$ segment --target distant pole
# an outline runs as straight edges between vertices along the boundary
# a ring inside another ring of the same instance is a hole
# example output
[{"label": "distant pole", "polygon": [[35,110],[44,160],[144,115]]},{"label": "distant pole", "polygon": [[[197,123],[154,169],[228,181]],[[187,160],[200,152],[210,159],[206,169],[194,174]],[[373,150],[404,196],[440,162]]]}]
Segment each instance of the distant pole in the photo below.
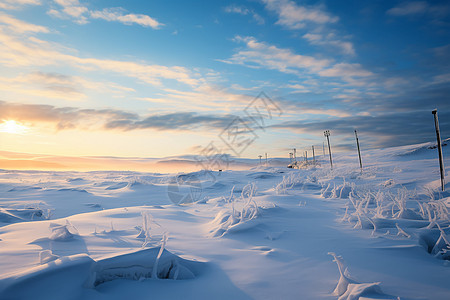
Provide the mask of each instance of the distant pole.
[{"label": "distant pole", "polygon": [[261,161],[262,155],[257,156],[259,157],[260,161],[260,165],[263,163]]},{"label": "distant pole", "polygon": [[437,142],[439,157],[440,170],[441,180],[441,186],[443,192],[445,189],[445,173],[444,169],[443,158],[441,142],[440,134],[438,117],[437,113],[437,109],[435,109],[431,112],[434,116],[435,125]]},{"label": "distant pole", "polygon": [[360,168],[362,172],[363,167],[362,164],[360,149],[359,141],[357,133],[357,130],[353,131],[355,132],[356,141],[357,145],[357,147],[359,158]]},{"label": "distant pole", "polygon": [[308,153],[309,152],[305,151],[305,159],[307,163],[308,161]]},{"label": "distant pole", "polygon": [[331,131],[328,130],[324,131],[324,135],[327,139],[329,153],[329,157],[330,161],[331,169],[333,168],[332,159],[331,149],[330,144],[329,138],[330,134],[330,132]]},{"label": "distant pole", "polygon": [[314,165],[316,162],[315,157],[314,146],[312,146],[313,161]]},{"label": "distant pole", "polygon": [[293,148],[294,161],[296,161],[296,148]]},{"label": "distant pole", "polygon": [[265,153],[266,165],[267,167],[268,164],[267,153]]},{"label": "distant pole", "polygon": [[290,159],[290,163],[294,162],[293,161],[293,153],[289,153]]}]

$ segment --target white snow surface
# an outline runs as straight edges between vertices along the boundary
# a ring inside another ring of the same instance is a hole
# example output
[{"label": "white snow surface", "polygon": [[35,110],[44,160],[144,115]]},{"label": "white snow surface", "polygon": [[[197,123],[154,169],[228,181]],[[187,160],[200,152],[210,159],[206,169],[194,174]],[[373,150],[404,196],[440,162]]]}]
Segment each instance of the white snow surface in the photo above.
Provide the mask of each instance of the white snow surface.
[{"label": "white snow surface", "polygon": [[[301,169],[261,166],[245,171],[201,171],[192,173],[166,174],[103,171],[99,172],[0,171],[0,299],[320,299],[450,299],[450,193],[440,191],[439,168],[436,149],[430,149],[431,143],[367,151],[363,152],[364,169],[360,171],[357,157],[352,154],[334,155],[334,167],[332,171],[325,157],[318,157],[319,164],[301,164]],[[444,158],[449,156],[448,147],[444,147]],[[177,203],[181,199],[190,203]]]}]

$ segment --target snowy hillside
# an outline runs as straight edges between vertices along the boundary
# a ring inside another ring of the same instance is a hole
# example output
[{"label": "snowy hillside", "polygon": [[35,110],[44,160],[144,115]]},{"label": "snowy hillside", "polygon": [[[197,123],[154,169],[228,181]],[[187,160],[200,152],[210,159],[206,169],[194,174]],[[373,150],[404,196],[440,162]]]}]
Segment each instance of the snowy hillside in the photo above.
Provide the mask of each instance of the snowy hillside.
[{"label": "snowy hillside", "polygon": [[[166,174],[128,172],[105,172],[0,171],[0,299],[200,299],[450,299],[450,192],[440,192],[439,169],[436,150],[431,143],[363,152],[363,172],[356,156],[343,154],[334,157],[334,169],[330,170],[327,159],[322,157],[317,165],[307,164],[301,170],[275,166],[255,167],[249,170],[201,171],[192,173]],[[449,147],[444,147],[444,158],[450,156]]]}]

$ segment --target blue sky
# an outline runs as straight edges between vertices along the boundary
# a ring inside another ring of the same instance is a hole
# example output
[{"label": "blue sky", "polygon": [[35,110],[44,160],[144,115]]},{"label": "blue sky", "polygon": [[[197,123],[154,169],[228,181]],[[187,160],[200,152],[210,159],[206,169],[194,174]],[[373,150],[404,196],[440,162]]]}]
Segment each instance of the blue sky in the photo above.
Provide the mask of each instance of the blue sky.
[{"label": "blue sky", "polygon": [[[74,156],[100,155],[159,157],[197,153],[213,142],[220,151],[252,158],[267,152],[272,156],[288,156],[290,148],[309,149],[312,144],[322,148],[324,130],[331,129],[331,138],[336,151],[354,149],[353,130],[358,128],[363,149],[401,145],[433,140],[434,131],[431,110],[438,107],[443,137],[448,137],[450,110],[450,4],[446,1],[292,1],[285,0],[237,1],[162,1],[2,0],[0,4],[0,77],[0,150]],[[238,116],[257,136],[243,151],[233,151],[223,140],[223,132]],[[263,91],[282,111],[265,118],[264,129],[257,126],[244,110]]]}]

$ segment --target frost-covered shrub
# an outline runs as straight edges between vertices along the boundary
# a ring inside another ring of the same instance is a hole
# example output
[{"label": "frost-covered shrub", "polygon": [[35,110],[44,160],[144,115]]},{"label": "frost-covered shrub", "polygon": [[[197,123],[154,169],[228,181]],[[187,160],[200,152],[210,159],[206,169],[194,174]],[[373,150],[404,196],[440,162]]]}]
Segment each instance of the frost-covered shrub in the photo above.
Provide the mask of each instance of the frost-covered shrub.
[{"label": "frost-covered shrub", "polygon": [[282,181],[275,186],[275,190],[277,194],[286,194],[288,189],[291,189],[302,184],[302,181],[299,175],[291,172],[289,175],[283,176],[283,177]]},{"label": "frost-covered shrub", "polygon": [[141,212],[142,218],[142,225],[134,227],[139,230],[138,239],[144,239],[142,246],[143,248],[154,242],[160,241],[161,235],[163,240],[166,233],[161,225],[155,221],[153,217],[149,212],[145,211]]},{"label": "frost-covered shrub", "polygon": [[214,220],[210,223],[211,227],[210,234],[215,237],[219,237],[231,232],[243,230],[254,226],[255,225],[254,221],[259,214],[259,207],[254,198],[253,198],[256,192],[256,185],[253,183],[245,185],[239,198],[235,198],[232,192],[227,202],[226,207],[217,214]]}]

